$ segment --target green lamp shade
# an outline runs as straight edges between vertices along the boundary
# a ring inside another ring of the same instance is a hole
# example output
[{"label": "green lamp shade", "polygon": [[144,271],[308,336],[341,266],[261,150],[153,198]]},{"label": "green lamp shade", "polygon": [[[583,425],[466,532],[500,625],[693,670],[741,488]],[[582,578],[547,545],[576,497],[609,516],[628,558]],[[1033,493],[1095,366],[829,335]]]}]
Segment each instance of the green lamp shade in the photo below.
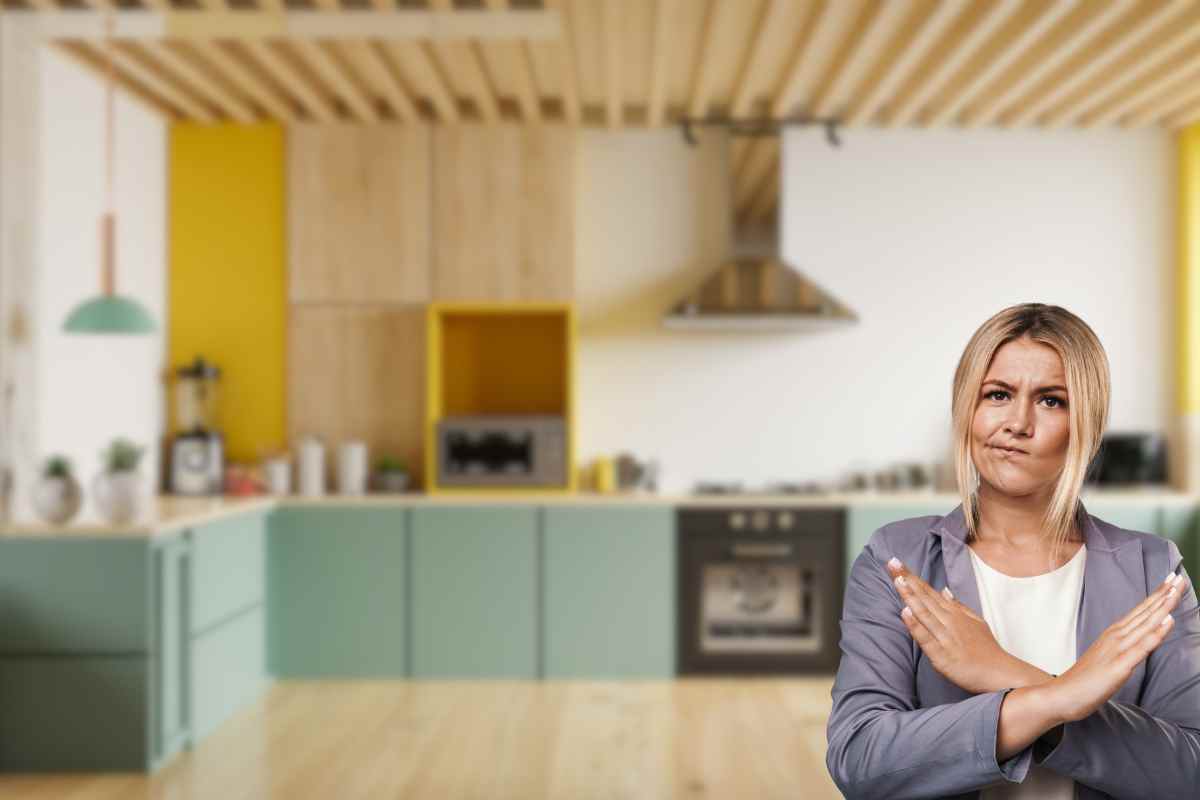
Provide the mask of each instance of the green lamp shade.
[{"label": "green lamp shade", "polygon": [[156,331],[156,325],[150,313],[139,303],[131,299],[115,295],[103,295],[80,304],[68,316],[62,329],[68,333],[117,334],[141,334]]}]

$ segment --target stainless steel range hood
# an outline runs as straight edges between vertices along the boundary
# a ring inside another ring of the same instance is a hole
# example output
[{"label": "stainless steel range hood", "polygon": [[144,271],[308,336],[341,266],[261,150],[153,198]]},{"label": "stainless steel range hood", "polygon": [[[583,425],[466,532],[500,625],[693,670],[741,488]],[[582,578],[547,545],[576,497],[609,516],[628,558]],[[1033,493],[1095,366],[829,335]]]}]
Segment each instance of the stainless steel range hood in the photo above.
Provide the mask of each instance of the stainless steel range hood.
[{"label": "stainless steel range hood", "polygon": [[676,329],[723,330],[809,330],[843,326],[859,321],[857,315],[836,298],[782,258],[779,238],[778,209],[764,226],[754,226],[739,223],[733,201],[735,195],[731,183],[730,192],[732,251],[729,257],[715,268],[701,283],[675,304],[662,320],[663,327]]}]

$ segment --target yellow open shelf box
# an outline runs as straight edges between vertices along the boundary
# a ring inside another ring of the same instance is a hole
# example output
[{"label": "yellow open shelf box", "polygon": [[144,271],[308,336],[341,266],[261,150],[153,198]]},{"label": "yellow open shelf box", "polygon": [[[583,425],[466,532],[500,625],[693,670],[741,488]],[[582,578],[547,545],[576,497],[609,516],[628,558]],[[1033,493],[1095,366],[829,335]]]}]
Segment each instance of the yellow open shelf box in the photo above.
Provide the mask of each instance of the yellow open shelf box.
[{"label": "yellow open shelf box", "polygon": [[[575,409],[574,387],[576,330],[575,312],[572,303],[514,302],[436,302],[427,306],[427,382],[425,448],[426,489],[431,493],[480,493],[500,495],[573,492],[576,488],[574,415]],[[562,415],[566,431],[566,482],[563,486],[455,487],[439,485],[437,425],[444,417],[488,414],[535,414]]]}]

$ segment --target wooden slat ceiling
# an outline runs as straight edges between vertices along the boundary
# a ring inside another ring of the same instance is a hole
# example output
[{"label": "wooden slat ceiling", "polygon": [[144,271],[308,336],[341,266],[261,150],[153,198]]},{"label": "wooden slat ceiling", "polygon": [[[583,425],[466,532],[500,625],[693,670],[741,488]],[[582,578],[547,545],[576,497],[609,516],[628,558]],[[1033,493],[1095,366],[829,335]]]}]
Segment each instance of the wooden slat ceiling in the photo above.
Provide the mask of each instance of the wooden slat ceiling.
[{"label": "wooden slat ceiling", "polygon": [[[256,0],[119,0],[121,9],[223,16],[235,9],[247,19],[323,13],[333,22],[368,10],[399,15],[430,12],[513,23],[505,36],[323,38],[319,35],[203,36],[190,32],[158,39],[124,38],[114,47],[116,72],[123,88],[173,120],[216,122],[494,123],[561,124],[614,128],[671,126],[686,118],[778,120],[803,116],[837,120],[841,126],[1145,127],[1175,129],[1200,120],[1200,0],[527,0]],[[777,138],[737,138],[734,143],[735,195],[745,217],[765,216],[775,209],[779,178]],[[111,0],[3,0],[7,8],[90,13]],[[57,38],[53,44],[92,70],[104,64],[100,41],[92,38]],[[521,17],[553,18],[559,27],[554,37],[522,36]]]}]

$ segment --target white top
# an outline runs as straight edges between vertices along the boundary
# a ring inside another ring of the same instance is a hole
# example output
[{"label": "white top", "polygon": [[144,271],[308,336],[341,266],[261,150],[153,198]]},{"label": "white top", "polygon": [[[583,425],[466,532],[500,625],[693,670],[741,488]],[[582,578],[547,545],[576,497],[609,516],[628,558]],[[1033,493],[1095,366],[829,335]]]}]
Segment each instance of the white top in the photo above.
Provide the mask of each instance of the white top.
[{"label": "white top", "polygon": [[[1064,565],[1050,572],[1030,577],[1015,577],[1004,574],[991,567],[968,546],[974,568],[983,616],[1001,647],[1013,655],[1049,673],[1062,675],[1076,660],[1076,628],[1083,583],[1086,546],[1081,544],[1077,553]],[[1025,780],[1020,783],[1004,781],[981,790],[981,800],[1072,800],[1075,796],[1075,781],[1042,766],[1032,763]]]}]

